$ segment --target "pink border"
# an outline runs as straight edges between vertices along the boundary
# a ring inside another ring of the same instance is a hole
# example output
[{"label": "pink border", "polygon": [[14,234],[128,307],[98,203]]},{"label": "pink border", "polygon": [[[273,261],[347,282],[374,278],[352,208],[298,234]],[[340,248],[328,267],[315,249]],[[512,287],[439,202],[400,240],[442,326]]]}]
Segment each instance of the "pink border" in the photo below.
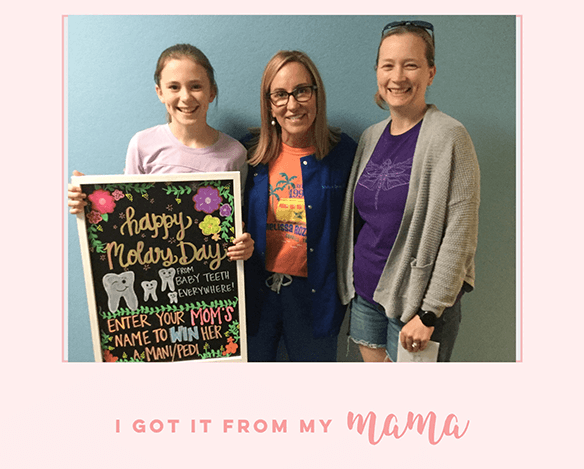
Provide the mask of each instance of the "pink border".
[{"label": "pink border", "polygon": [[524,189],[523,182],[523,15],[517,15],[520,22],[519,48],[520,54],[520,89],[519,93],[520,105],[519,104],[520,114],[519,149],[520,154],[519,161],[519,181],[520,179],[519,204],[520,208],[519,221],[520,232],[519,237],[519,254],[520,258],[518,263],[520,267],[519,286],[519,296],[520,300],[519,311],[520,318],[519,323],[519,328],[520,346],[518,363],[523,363],[523,349],[524,345],[523,334],[523,306],[524,302],[523,277],[523,190]]},{"label": "pink border", "polygon": [[[61,67],[62,71],[61,88],[61,104],[62,108],[61,125],[62,125],[61,134],[62,147],[61,151],[62,155],[61,174],[61,189],[66,183],[64,174],[65,172],[65,32],[64,28],[65,20],[69,15],[62,15],[61,27],[62,29],[62,47],[61,56],[62,62]],[[69,362],[65,358],[65,280],[65,229],[65,208],[62,204],[61,217],[61,229],[62,237],[61,244],[62,248],[61,263],[62,267],[61,271],[62,283],[61,287],[62,305],[62,323],[61,327],[62,333],[61,349],[62,357],[62,362]]]}]

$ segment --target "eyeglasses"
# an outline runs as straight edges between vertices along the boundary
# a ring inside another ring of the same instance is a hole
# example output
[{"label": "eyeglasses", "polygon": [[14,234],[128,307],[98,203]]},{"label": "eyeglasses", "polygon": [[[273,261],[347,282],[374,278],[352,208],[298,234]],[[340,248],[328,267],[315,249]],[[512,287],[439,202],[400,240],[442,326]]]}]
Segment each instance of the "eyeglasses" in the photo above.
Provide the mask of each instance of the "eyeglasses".
[{"label": "eyeglasses", "polygon": [[301,86],[295,89],[289,93],[284,90],[278,90],[274,92],[270,93],[266,93],[266,95],[274,106],[283,106],[287,104],[289,100],[290,96],[294,96],[295,100],[298,102],[305,102],[309,101],[312,97],[314,92],[317,88],[317,85],[309,85],[305,86]]},{"label": "eyeglasses", "polygon": [[407,26],[409,25],[421,28],[427,31],[431,36],[434,42],[434,28],[431,23],[424,21],[420,21],[414,20],[412,21],[396,21],[388,23],[382,30],[382,37],[389,31],[398,27],[403,26]]}]

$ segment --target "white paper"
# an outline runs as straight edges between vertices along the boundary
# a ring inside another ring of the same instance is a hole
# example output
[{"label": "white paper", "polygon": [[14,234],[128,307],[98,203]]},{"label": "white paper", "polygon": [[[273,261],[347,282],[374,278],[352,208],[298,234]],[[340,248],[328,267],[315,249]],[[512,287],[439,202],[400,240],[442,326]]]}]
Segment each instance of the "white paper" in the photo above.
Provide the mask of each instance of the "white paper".
[{"label": "white paper", "polygon": [[413,352],[409,352],[402,346],[400,341],[398,340],[397,362],[437,362],[438,352],[440,343],[429,340],[427,347],[422,351]]}]

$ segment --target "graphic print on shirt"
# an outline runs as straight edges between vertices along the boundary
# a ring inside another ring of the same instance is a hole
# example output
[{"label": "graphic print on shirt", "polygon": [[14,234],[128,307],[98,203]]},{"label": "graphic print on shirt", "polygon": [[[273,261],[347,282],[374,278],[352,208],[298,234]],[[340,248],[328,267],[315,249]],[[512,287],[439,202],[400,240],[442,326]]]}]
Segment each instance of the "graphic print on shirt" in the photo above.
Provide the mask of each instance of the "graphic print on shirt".
[{"label": "graphic print on shirt", "polygon": [[290,176],[287,172],[279,172],[276,177],[269,186],[269,205],[267,229],[267,248],[270,253],[267,257],[266,266],[269,271],[305,276],[306,268],[306,216],[303,189],[300,176],[294,175]]},{"label": "graphic print on shirt", "polygon": [[[288,176],[286,173],[282,172],[278,175],[282,178],[277,181],[275,188],[269,184],[269,194],[271,207],[275,223],[301,225],[306,225],[306,219],[302,186],[293,182],[298,176]],[[295,234],[300,234],[300,230],[296,229],[291,231]],[[278,192],[283,193],[281,197]]]},{"label": "graphic print on shirt", "polygon": [[394,164],[391,159],[387,159],[381,164],[376,164],[371,161],[368,163],[359,181],[359,185],[371,191],[375,191],[375,209],[378,210],[378,201],[381,190],[387,191],[393,188],[409,184],[409,179],[413,160],[413,156],[404,161]]}]

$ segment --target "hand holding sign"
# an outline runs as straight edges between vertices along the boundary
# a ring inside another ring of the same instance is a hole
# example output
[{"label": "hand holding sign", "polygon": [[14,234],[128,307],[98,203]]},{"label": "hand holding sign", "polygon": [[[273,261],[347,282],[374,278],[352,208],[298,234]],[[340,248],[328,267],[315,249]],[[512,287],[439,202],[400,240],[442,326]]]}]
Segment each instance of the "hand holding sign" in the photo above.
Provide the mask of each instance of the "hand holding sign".
[{"label": "hand holding sign", "polygon": [[[69,183],[68,190],[68,205],[70,208],[70,213],[73,214],[83,213],[83,208],[87,205],[86,198],[86,194],[83,193],[80,187]],[[74,169],[72,176],[75,177],[83,176],[84,174]]]},{"label": "hand holding sign", "polygon": [[249,233],[245,233],[233,240],[234,245],[228,248],[228,255],[229,259],[233,261],[240,260],[248,260],[253,253],[255,243],[251,237]]}]

